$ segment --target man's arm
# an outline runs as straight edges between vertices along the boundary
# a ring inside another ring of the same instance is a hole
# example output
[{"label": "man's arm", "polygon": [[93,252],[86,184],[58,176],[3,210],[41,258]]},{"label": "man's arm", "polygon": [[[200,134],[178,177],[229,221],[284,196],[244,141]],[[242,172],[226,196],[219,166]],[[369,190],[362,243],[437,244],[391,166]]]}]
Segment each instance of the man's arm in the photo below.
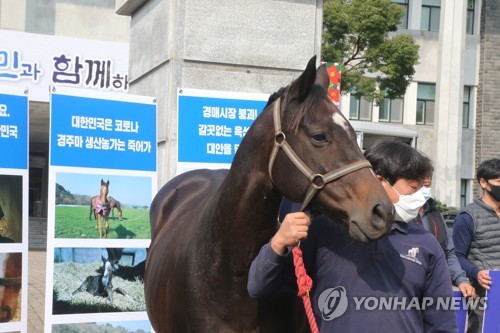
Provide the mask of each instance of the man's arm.
[{"label": "man's arm", "polygon": [[455,249],[452,237],[452,230],[447,230],[447,235],[445,243],[446,246],[445,250],[445,254],[447,263],[453,284],[457,286],[463,282],[469,283],[465,272],[462,268],[455,253]]},{"label": "man's arm", "polygon": [[479,272],[481,270],[467,259],[474,232],[474,223],[471,216],[466,213],[460,213],[457,217],[454,223],[453,228],[453,235],[452,239],[455,247],[455,253],[462,268],[467,274],[468,277],[473,278],[477,280],[477,275]]},{"label": "man's arm", "polygon": [[250,267],[248,278],[247,290],[250,296],[255,299],[267,299],[281,293],[294,290],[293,281],[293,276],[291,276],[290,265],[293,265],[291,252],[281,255],[274,252],[269,243],[266,243],[261,249],[258,255],[253,261]]},{"label": "man's arm", "polygon": [[292,255],[289,248],[308,236],[309,227],[311,222],[309,216],[302,212],[296,212],[287,214],[276,233],[269,243],[264,245],[257,256],[253,261],[249,271],[247,287],[249,293],[252,298],[261,299],[269,298],[285,291],[296,290],[296,283],[294,284],[294,275]]}]

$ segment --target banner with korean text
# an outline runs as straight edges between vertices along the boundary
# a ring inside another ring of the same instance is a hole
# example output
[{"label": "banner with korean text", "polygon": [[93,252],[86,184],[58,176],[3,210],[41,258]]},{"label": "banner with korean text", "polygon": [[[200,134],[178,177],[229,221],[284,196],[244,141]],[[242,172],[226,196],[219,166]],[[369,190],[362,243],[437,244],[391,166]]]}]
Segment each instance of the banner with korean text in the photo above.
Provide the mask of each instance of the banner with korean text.
[{"label": "banner with korean text", "polygon": [[2,308],[0,312],[0,332],[27,332],[28,276],[28,144],[29,123],[28,118],[28,91],[24,89],[5,87],[0,87],[0,150],[2,154],[0,161],[0,284]]},{"label": "banner with korean text", "polygon": [[187,89],[178,89],[178,154],[177,173],[179,174],[190,170],[202,168],[229,168],[240,142],[254,121],[266,105],[269,95],[265,94],[259,94]]},{"label": "banner with korean text", "polygon": [[47,248],[47,263],[45,321],[45,332],[82,330],[97,326],[133,328],[147,331],[151,330],[146,313],[143,282],[146,252],[150,242],[149,207],[157,188],[156,162],[157,158],[156,133],[157,116],[156,99],[152,97],[90,91],[82,89],[52,87],[50,99],[50,152]]}]

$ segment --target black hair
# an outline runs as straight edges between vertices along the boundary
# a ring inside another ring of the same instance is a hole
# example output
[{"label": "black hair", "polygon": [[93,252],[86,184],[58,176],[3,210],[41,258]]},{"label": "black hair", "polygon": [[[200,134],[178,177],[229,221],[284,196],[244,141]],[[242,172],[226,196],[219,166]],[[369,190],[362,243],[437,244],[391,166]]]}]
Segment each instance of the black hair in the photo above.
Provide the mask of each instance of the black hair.
[{"label": "black hair", "polygon": [[402,178],[421,181],[433,173],[434,168],[431,161],[427,156],[408,145],[399,141],[378,141],[367,149],[364,154],[366,158],[372,165],[374,173],[383,177],[392,185],[397,181]]},{"label": "black hair", "polygon": [[481,178],[487,181],[491,179],[495,179],[500,178],[500,159],[498,159],[494,158],[494,159],[487,160],[482,162],[478,168],[476,177],[478,182],[479,182]]}]

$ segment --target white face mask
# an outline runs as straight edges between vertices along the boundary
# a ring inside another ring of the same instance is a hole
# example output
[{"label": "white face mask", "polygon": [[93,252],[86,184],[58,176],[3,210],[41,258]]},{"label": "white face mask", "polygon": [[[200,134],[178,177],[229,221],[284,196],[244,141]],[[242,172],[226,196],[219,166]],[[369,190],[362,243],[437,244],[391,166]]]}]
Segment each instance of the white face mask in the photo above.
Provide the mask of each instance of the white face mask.
[{"label": "white face mask", "polygon": [[420,190],[426,201],[430,198],[431,198],[431,187],[425,187],[425,186],[420,189],[422,190]]},{"label": "white face mask", "polygon": [[394,189],[394,187],[388,183],[391,187],[399,196],[399,200],[394,205],[396,212],[405,222],[409,222],[415,218],[418,214],[419,209],[424,205],[426,201],[420,190],[410,195],[400,195],[398,191]]}]

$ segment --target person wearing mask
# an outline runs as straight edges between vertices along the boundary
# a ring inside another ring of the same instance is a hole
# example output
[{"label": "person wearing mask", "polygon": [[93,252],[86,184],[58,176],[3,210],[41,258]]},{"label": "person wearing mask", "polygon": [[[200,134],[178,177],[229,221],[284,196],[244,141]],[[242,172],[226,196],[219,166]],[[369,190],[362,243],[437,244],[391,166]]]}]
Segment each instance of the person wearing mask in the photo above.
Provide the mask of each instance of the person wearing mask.
[{"label": "person wearing mask", "polygon": [[453,284],[458,287],[464,297],[470,297],[474,298],[476,295],[474,287],[470,283],[456,256],[452,235],[452,230],[448,229],[440,211],[438,210],[436,201],[431,196],[432,178],[432,174],[429,174],[424,180],[421,191],[426,201],[420,210],[415,221],[415,223],[434,235],[438,241],[445,254],[446,260]]},{"label": "person wearing mask", "polygon": [[[489,289],[492,283],[488,270],[500,269],[500,159],[495,158],[482,162],[477,170],[476,178],[483,191],[481,198],[466,206],[456,218],[453,227],[453,239],[455,246],[455,251],[462,268],[472,280],[477,293],[481,297],[485,297],[485,291]],[[479,307],[468,310],[467,327],[467,333],[476,333],[482,331],[484,308]]]},{"label": "person wearing mask", "polygon": [[388,235],[368,243],[359,243],[350,238],[348,228],[344,222],[321,215],[312,222],[308,215],[302,212],[288,213],[271,241],[264,245],[250,267],[247,286],[250,296],[256,299],[271,299],[285,293],[296,293],[291,248],[300,241],[305,266],[313,281],[313,288],[310,293],[313,311],[320,332],[371,332],[375,333],[398,332],[456,332],[455,312],[436,306],[437,299],[452,298],[452,286],[444,254],[434,236],[413,223],[408,223],[416,217],[425,200],[420,190],[426,175],[432,172],[432,163],[427,157],[408,145],[397,141],[385,141],[374,144],[365,151],[365,156],[372,165],[375,174],[395,207],[394,221]]}]

